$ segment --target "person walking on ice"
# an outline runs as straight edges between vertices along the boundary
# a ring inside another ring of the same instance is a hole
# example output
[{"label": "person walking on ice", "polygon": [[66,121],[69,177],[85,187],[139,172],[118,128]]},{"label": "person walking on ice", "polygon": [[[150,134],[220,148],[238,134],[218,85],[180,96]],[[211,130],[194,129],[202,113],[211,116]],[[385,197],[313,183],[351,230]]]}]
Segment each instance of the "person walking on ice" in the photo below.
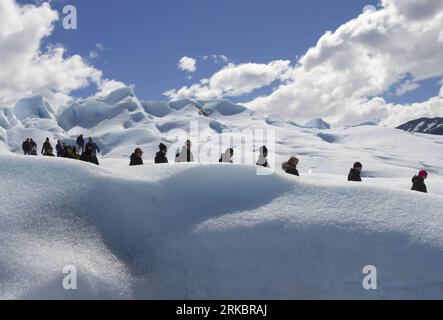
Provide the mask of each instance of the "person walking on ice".
[{"label": "person walking on ice", "polygon": [[362,182],[361,174],[363,166],[362,165],[360,162],[356,162],[350,172],[348,176],[348,181],[353,182]]},{"label": "person walking on ice", "polygon": [[412,186],[411,190],[414,191],[425,193],[427,193],[427,187],[425,183],[426,178],[427,180],[428,175],[427,171],[423,170],[421,170],[418,175],[414,176],[412,179],[413,186]]},{"label": "person walking on ice", "polygon": [[156,153],[155,159],[155,163],[157,164],[161,164],[168,163],[168,160],[166,156],[167,152],[167,146],[162,143],[160,143],[159,148],[160,151]]},{"label": "person walking on ice", "polygon": [[51,146],[50,139],[48,138],[46,138],[46,140],[43,145],[41,152],[42,155],[51,155],[53,151],[52,144]]},{"label": "person walking on ice", "polygon": [[58,140],[56,145],[56,149],[57,157],[61,157],[61,154],[63,149],[63,145],[61,141],[62,140]]},{"label": "person walking on ice", "polygon": [[260,146],[259,153],[260,153],[259,158],[256,164],[257,166],[261,166],[266,168],[270,168],[267,158],[268,154],[268,150],[266,146],[262,146],[261,148]]},{"label": "person walking on ice", "polygon": [[142,160],[143,153],[142,149],[138,148],[136,148],[134,152],[130,157],[130,166],[136,166],[143,165],[143,158]]},{"label": "person walking on ice", "polygon": [[37,155],[38,150],[37,143],[31,138],[29,143],[30,145],[30,155]]},{"label": "person walking on ice", "polygon": [[181,152],[177,152],[175,160],[176,163],[184,163],[189,162],[187,163],[194,162],[194,159],[193,154],[191,150],[192,146],[192,142],[189,140],[188,139],[183,147]]},{"label": "person walking on ice", "polygon": [[99,162],[96,155],[93,152],[93,146],[91,143],[87,143],[85,147],[85,151],[81,156],[80,160],[98,165],[99,165]]},{"label": "person walking on ice", "polygon": [[233,161],[232,159],[234,155],[234,150],[233,148],[229,148],[224,152],[226,153],[222,154],[219,160],[219,163],[231,163],[232,165]]},{"label": "person walking on ice", "polygon": [[296,176],[300,176],[298,170],[297,171],[297,166],[299,162],[299,160],[298,158],[294,156],[295,157],[291,157],[288,161],[283,163],[282,165],[282,169],[288,174],[294,175]]},{"label": "person walking on ice", "polygon": [[89,137],[88,140],[88,142],[85,147],[85,150],[89,148],[90,149],[92,149],[92,153],[95,157],[97,154],[98,153],[100,153],[100,150],[97,144],[93,141],[92,137]]},{"label": "person walking on ice", "polygon": [[24,155],[29,155],[31,150],[30,139],[28,138],[27,140],[23,142],[22,147],[22,148]]},{"label": "person walking on ice", "polygon": [[82,154],[84,152],[85,148],[85,141],[83,135],[84,134],[80,134],[76,141],[77,146],[77,150]]}]

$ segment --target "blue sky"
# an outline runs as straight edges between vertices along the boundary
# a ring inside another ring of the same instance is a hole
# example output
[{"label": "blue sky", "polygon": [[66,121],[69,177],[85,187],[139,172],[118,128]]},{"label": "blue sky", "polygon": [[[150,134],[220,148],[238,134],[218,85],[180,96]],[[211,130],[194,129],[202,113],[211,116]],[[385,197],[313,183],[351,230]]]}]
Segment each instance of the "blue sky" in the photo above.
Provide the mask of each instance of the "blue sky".
[{"label": "blue sky", "polygon": [[[421,116],[440,116],[443,109],[443,22],[440,17],[443,12],[443,1],[433,0],[414,1],[394,0],[338,0],[334,1],[256,0],[151,0],[110,1],[106,0],[53,0],[49,2],[41,0],[1,0],[0,5],[0,25],[6,37],[0,38],[0,67],[3,72],[0,78],[0,105],[12,105],[24,96],[41,95],[57,108],[69,105],[77,98],[104,95],[122,85],[134,85],[138,97],[145,100],[161,100],[190,98],[203,99],[226,98],[268,115],[303,120],[322,116],[337,124],[352,123],[383,118],[390,126]],[[78,13],[78,30],[64,30],[56,13],[62,16],[64,5],[75,5]],[[218,62],[201,57],[218,55]],[[180,71],[179,61],[185,58],[187,62]],[[35,6],[19,7],[27,3]]]},{"label": "blue sky", "polygon": [[[367,4],[377,5],[378,0],[339,0],[335,1],[315,0],[308,1],[278,0],[271,1],[267,0],[196,0],[188,1],[166,0],[157,1],[133,0],[122,2],[102,0],[73,0],[71,1],[54,1],[51,6],[61,13],[64,5],[74,3],[78,11],[78,30],[64,30],[59,21],[51,36],[46,41],[52,43],[62,43],[67,49],[69,54],[79,54],[86,58],[97,42],[105,46],[97,59],[90,59],[90,63],[103,71],[105,77],[119,80],[136,86],[137,95],[144,99],[165,99],[162,93],[166,90],[190,84],[199,79],[210,76],[222,67],[209,60],[204,62],[199,61],[198,69],[192,80],[186,79],[187,74],[176,67],[180,57],[187,56],[197,58],[204,55],[221,54],[226,56],[235,63],[253,62],[262,63],[280,59],[296,61],[297,57],[303,55],[309,47],[314,46],[321,35],[328,30],[334,30],[345,22],[357,16]],[[76,91],[76,95],[88,95],[93,89]],[[271,89],[267,88],[253,93],[257,95]],[[31,0],[20,3],[34,2]]]}]

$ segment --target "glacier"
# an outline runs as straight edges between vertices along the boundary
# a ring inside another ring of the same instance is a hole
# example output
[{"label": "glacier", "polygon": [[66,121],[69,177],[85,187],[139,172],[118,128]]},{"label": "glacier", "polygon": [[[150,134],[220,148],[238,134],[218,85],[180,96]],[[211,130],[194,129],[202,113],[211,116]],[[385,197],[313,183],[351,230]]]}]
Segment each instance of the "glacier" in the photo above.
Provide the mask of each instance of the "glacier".
[{"label": "glacier", "polygon": [[[138,99],[132,87],[113,91],[109,96],[82,99],[56,112],[42,97],[25,98],[12,107],[0,107],[0,243],[0,299],[361,299],[443,299],[443,277],[439,271],[443,262],[443,137],[409,132],[381,126],[378,121],[370,121],[357,126],[332,128],[323,119],[314,119],[303,127],[298,119],[284,119],[265,115],[225,100],[198,101],[190,99],[168,102],[145,101]],[[277,170],[263,176],[257,175],[256,168],[242,163],[240,144],[235,144],[234,166],[214,163],[154,165],[153,160],[160,141],[168,146],[170,163],[194,123],[198,124],[200,144],[207,144],[222,152],[229,146],[215,143],[222,134],[235,138],[244,130],[274,130],[277,138],[270,159]],[[80,133],[94,137],[102,150],[100,158],[101,167],[65,159],[21,156],[21,142],[32,137],[40,146],[48,136],[53,146],[58,138],[72,144]],[[376,265],[379,275],[379,290],[369,291],[362,288],[362,268],[367,265]],[[429,172],[428,195],[411,192],[410,178],[424,167]],[[67,264],[78,268],[78,290],[68,291],[62,288],[63,269]],[[278,167],[292,155],[299,157],[300,178],[285,175]],[[362,184],[349,184],[345,179],[354,161],[361,161],[364,167]],[[145,166],[129,168],[129,156],[137,146],[144,149]]]}]

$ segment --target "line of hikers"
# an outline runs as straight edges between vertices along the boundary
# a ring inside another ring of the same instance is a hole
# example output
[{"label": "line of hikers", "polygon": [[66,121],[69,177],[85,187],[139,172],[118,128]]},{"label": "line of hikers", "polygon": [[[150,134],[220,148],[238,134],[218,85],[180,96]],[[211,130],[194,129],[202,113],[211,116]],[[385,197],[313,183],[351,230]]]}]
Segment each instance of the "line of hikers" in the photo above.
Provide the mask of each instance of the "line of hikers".
[{"label": "line of hikers", "polygon": [[[93,140],[90,136],[86,144],[82,134],[76,139],[76,145],[72,146],[65,143],[60,140],[57,141],[56,147],[56,151],[57,157],[78,160],[93,163],[99,166],[99,162],[96,154],[101,152],[97,144]],[[22,143],[22,149],[25,155],[38,156],[37,145],[33,139],[29,138]],[[55,157],[53,148],[50,142],[50,138],[46,138],[41,151],[42,156]]]},{"label": "line of hikers", "polygon": [[[194,157],[192,151],[192,142],[189,140],[187,140],[181,151],[178,149],[175,156],[175,162],[178,163],[194,162]],[[167,146],[160,142],[159,150],[156,154],[154,161],[157,164],[164,164],[169,162],[167,156]],[[142,149],[136,148],[134,152],[130,157],[130,166],[135,166],[144,164],[142,159],[143,153]],[[221,156],[219,162],[222,163],[233,163],[234,149],[229,147]],[[260,165],[265,167],[269,167],[269,166],[266,159],[267,155],[267,149],[264,145],[264,147],[260,148],[260,158],[256,165]],[[266,161],[259,160],[264,158]]]},{"label": "line of hikers", "polygon": [[[76,146],[70,146],[65,143],[58,140],[56,145],[57,157],[68,158],[92,163],[99,165],[97,154],[101,152],[97,145],[90,136],[86,145],[82,134],[76,139]],[[175,156],[175,162],[178,163],[194,162],[194,157],[192,151],[192,142],[187,140],[181,150],[177,150]],[[418,174],[412,178],[413,185],[411,190],[427,193],[427,187],[425,181],[429,175],[425,170],[421,170]],[[300,160],[294,156],[282,164],[282,170],[291,175],[300,176],[297,166]],[[348,181],[353,182],[362,182],[361,174],[363,169],[362,162],[356,162],[349,172]],[[159,149],[154,160],[156,164],[163,164],[168,163],[167,152],[168,150],[166,145],[160,142]],[[268,158],[268,149],[265,145],[259,148],[259,158],[255,165],[263,167],[269,168]],[[23,142],[23,151],[25,155],[37,155],[37,145],[33,139],[28,139]],[[144,165],[142,148],[136,148],[134,152],[130,157],[130,166]],[[220,157],[219,163],[233,163],[234,149],[229,147]],[[44,156],[49,156],[54,157],[53,150],[48,137],[42,147],[41,154]]]},{"label": "line of hikers", "polygon": [[[180,152],[178,149],[175,156],[175,163],[186,162],[194,162],[193,154],[191,150],[192,146],[192,142],[188,139]],[[427,193],[427,188],[425,181],[427,178],[428,174],[425,170],[421,170],[418,175],[414,176],[412,180],[413,185],[411,190]],[[282,170],[291,175],[300,176],[297,166],[299,163],[299,159],[294,156],[282,164]],[[363,166],[361,162],[356,162],[349,172],[348,179],[349,182],[362,182],[361,174],[363,169]],[[268,168],[270,167],[267,159],[268,155],[268,150],[266,146],[259,147],[259,157],[256,165]],[[159,150],[156,154],[155,159],[156,164],[168,163],[168,160],[166,156],[167,152],[167,148],[162,142],[159,146]],[[143,165],[143,158],[142,160],[143,150],[138,147],[130,157],[130,166]],[[234,149],[229,147],[221,156],[219,160],[220,163],[233,163]]]}]

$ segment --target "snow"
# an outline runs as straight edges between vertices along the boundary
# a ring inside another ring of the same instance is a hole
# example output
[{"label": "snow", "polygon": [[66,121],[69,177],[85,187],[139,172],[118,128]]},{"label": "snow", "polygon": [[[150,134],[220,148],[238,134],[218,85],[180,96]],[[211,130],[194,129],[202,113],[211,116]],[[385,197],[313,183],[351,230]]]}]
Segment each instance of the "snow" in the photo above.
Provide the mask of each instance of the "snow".
[{"label": "snow", "polygon": [[416,127],[411,131],[413,132],[420,132],[420,131],[426,123],[427,122],[423,121],[419,123],[418,123]]},{"label": "snow", "polygon": [[367,121],[364,122],[353,126],[353,127],[364,126],[379,126],[381,122],[380,120],[376,119]]},{"label": "snow", "polygon": [[178,111],[186,107],[199,105],[198,104],[196,101],[194,101],[189,99],[185,99],[183,100],[179,100],[170,102],[169,105],[170,108],[175,110]]},{"label": "snow", "polygon": [[116,104],[127,98],[135,97],[135,94],[133,88],[128,87],[124,87],[113,91],[107,96],[103,99],[104,102],[109,105]]},{"label": "snow", "polygon": [[[443,277],[440,271],[443,260],[443,196],[421,194],[381,184],[370,185],[328,181],[319,182],[316,177],[294,178],[280,174],[257,176],[255,167],[236,165],[150,165],[133,168],[114,163],[117,170],[61,159],[28,158],[8,155],[0,157],[1,182],[0,237],[2,243],[0,280],[4,288],[2,298],[85,298],[212,299],[240,299],[355,298],[359,299],[430,298],[443,298]],[[369,264],[375,265],[382,276],[379,290],[371,292],[362,289],[362,268]],[[62,290],[62,268],[67,265],[76,265],[80,278],[77,292]]]},{"label": "snow", "polygon": [[304,125],[308,128],[325,129],[330,129],[331,127],[327,122],[322,119],[318,118],[314,119],[313,119]]},{"label": "snow", "polygon": [[93,99],[83,102],[77,103],[68,108],[64,109],[62,113],[58,118],[60,127],[68,131],[76,126],[80,126],[84,128],[90,129],[96,126],[105,120],[112,119],[123,113],[137,112],[142,110],[141,104],[134,99],[128,98],[116,104],[110,105],[107,104],[103,101]]},{"label": "snow", "polygon": [[[383,299],[406,298],[443,298],[443,277],[439,271],[443,262],[443,137],[410,132],[378,126],[375,120],[357,126],[331,129],[322,119],[314,119],[310,126],[300,126],[296,122],[262,115],[225,100],[156,102],[139,100],[131,88],[122,88],[103,98],[91,98],[79,101],[55,114],[42,98],[25,99],[12,108],[0,108],[0,243],[0,298],[115,298],[256,299],[331,298]],[[21,145],[26,138],[34,138],[40,149],[47,136],[54,146],[58,138],[72,145],[80,133],[94,138],[103,153],[99,157],[101,167],[68,160],[22,156]],[[198,157],[198,148],[212,147],[214,151],[199,164],[152,165],[160,141],[167,145],[170,163],[192,133],[194,157]],[[278,171],[261,177],[244,159],[256,160],[258,147],[264,144],[252,130],[274,130],[276,138],[275,145],[270,145],[269,163]],[[369,292],[362,289],[362,268],[369,264],[377,266],[380,276],[379,291]],[[62,270],[65,265],[75,265],[79,272],[79,290],[72,292],[62,290]],[[411,178],[422,168],[429,172],[428,187],[430,194],[410,192]],[[282,162],[295,155],[300,159],[300,178],[285,176],[279,169]],[[363,162],[363,184],[349,184],[346,180],[350,168],[355,161]],[[129,168],[129,156],[137,146],[143,149],[145,166]],[[217,164],[220,154],[230,147],[234,149],[234,165]]]},{"label": "snow", "polygon": [[160,117],[161,118],[166,116],[172,112],[172,111],[169,106],[166,102],[143,101],[142,101],[142,104],[146,113],[150,114],[156,117]]},{"label": "snow", "polygon": [[23,99],[17,102],[13,109],[13,113],[18,120],[23,120],[27,118],[33,117],[51,119],[53,111],[49,104],[45,102],[42,96],[37,96],[29,98]]},{"label": "snow", "polygon": [[207,111],[212,114],[213,112],[217,112],[222,115],[226,116],[230,116],[238,114],[243,112],[247,110],[244,106],[236,105],[227,100],[213,100],[211,101],[205,101],[199,102],[204,106],[204,110]]}]

